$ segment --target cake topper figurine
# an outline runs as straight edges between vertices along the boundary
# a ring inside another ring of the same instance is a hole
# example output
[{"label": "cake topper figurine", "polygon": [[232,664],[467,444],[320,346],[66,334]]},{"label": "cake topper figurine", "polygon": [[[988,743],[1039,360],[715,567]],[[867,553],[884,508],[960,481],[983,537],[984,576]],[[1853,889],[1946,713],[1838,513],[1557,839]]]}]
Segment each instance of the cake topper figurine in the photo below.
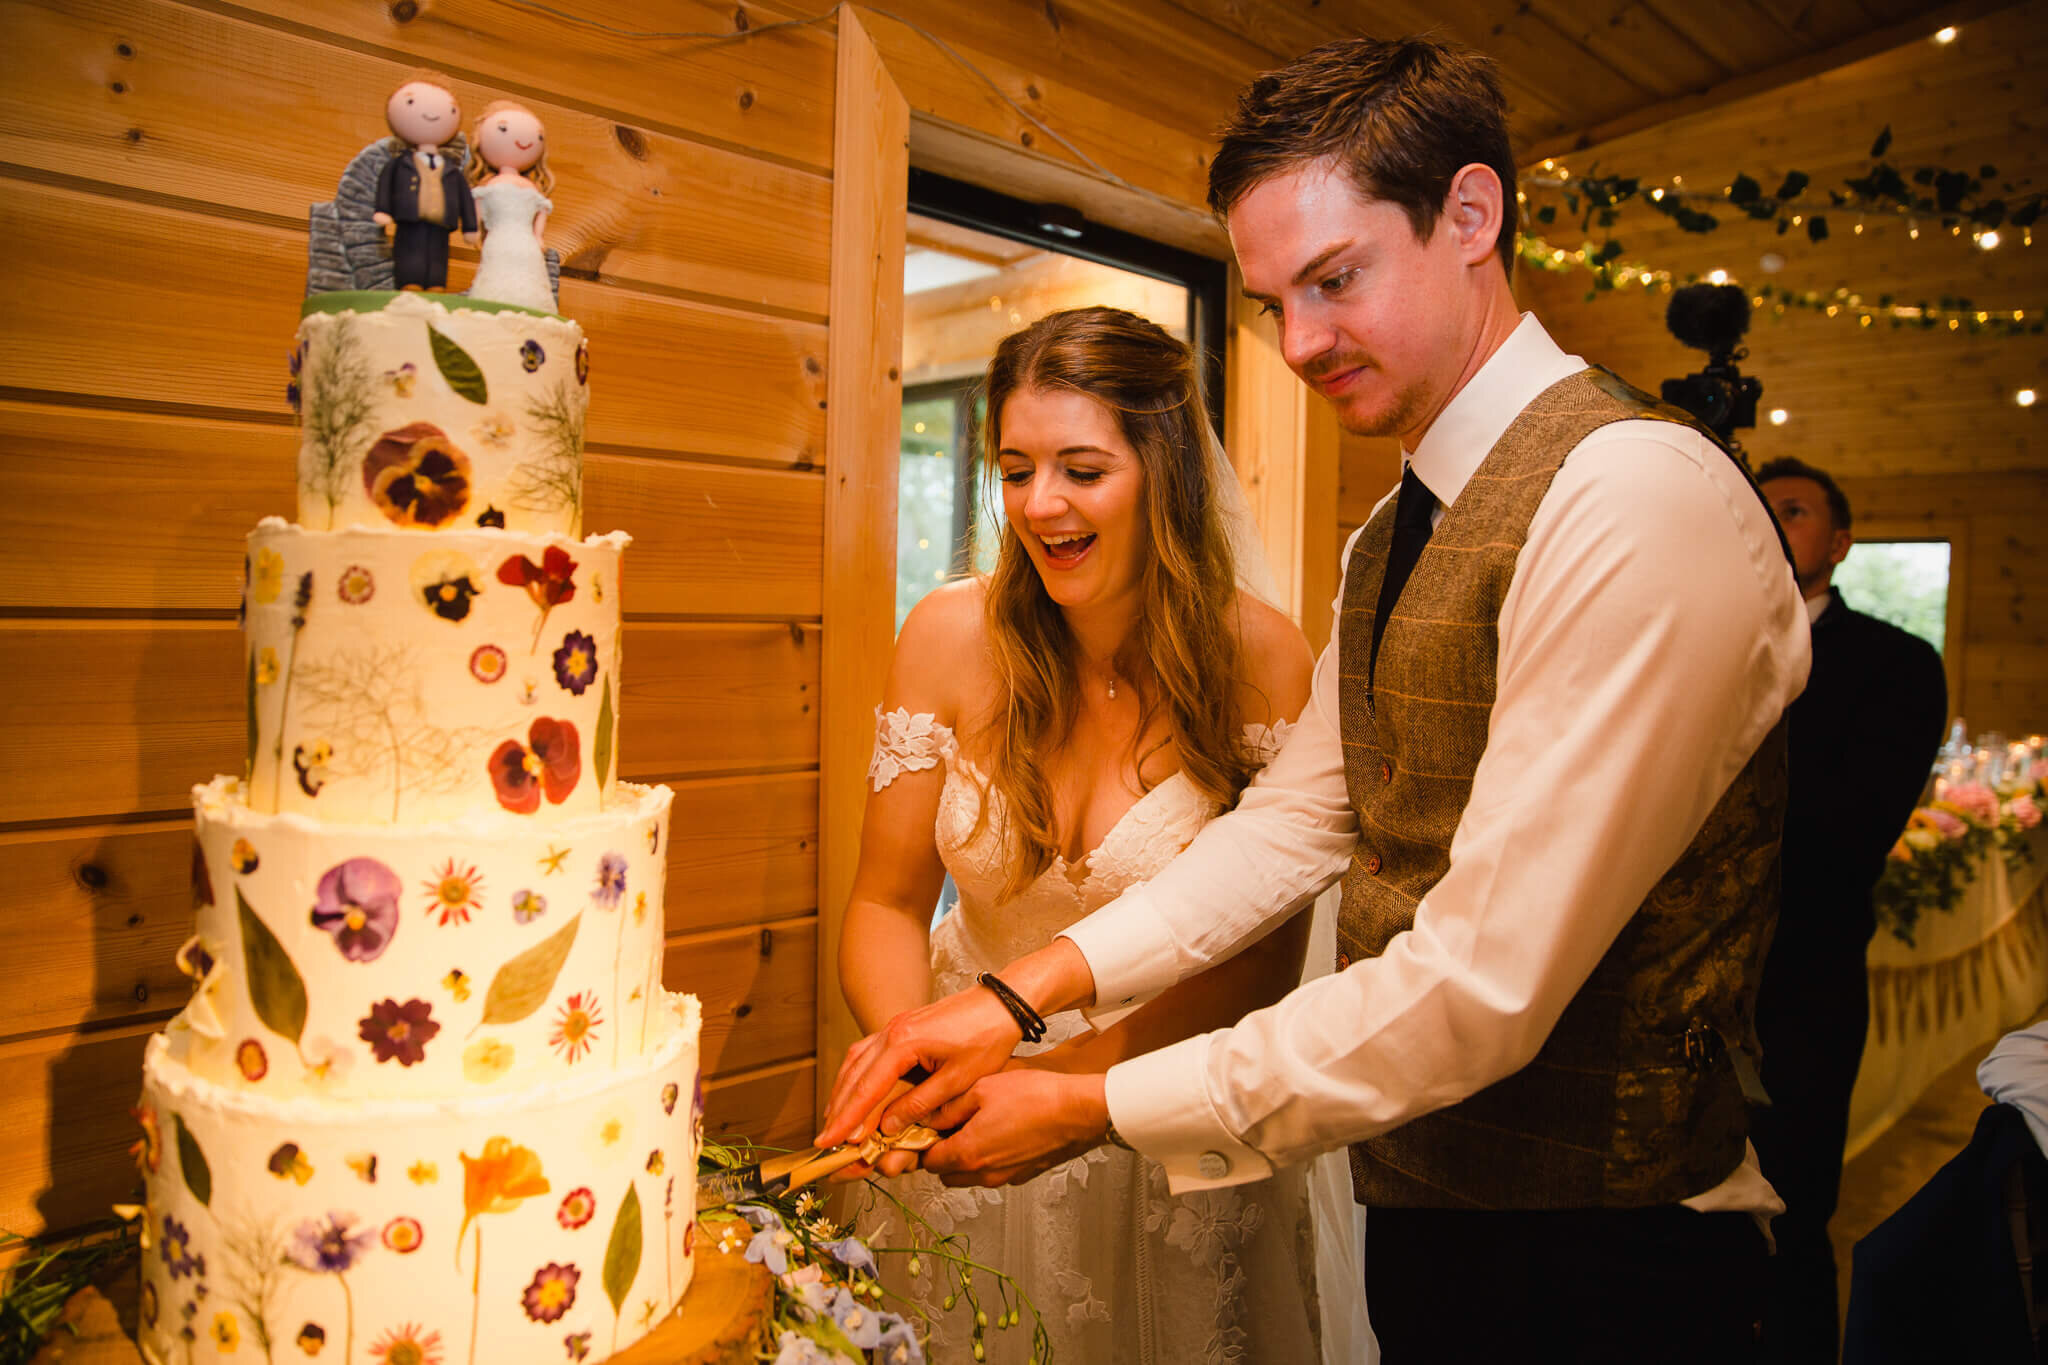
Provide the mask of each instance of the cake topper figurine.
[{"label": "cake topper figurine", "polygon": [[510,303],[551,313],[557,309],[555,287],[542,241],[552,204],[547,197],[554,180],[547,164],[545,128],[537,116],[516,102],[498,101],[487,107],[474,125],[468,175],[484,231],[478,269],[468,294],[474,298]]},{"label": "cake topper figurine", "polygon": [[431,81],[416,79],[402,85],[387,99],[386,118],[391,131],[402,144],[378,179],[373,221],[394,230],[392,260],[397,288],[445,289],[447,279],[448,233],[459,228],[467,245],[478,242],[477,210],[459,159],[442,149],[459,131],[460,108],[451,92]]}]

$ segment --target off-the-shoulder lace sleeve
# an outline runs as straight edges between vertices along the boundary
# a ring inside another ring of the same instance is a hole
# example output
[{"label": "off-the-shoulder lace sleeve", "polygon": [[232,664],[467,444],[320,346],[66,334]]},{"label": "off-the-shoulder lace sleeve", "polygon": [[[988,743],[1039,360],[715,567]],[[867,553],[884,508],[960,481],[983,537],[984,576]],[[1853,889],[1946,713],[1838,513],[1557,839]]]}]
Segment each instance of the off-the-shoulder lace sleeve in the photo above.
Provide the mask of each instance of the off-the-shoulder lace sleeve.
[{"label": "off-the-shoulder lace sleeve", "polygon": [[867,776],[872,790],[879,793],[905,772],[923,771],[932,768],[955,751],[954,732],[930,713],[911,714],[904,707],[885,713],[878,704],[876,708],[876,740]]},{"label": "off-the-shoulder lace sleeve", "polygon": [[1251,723],[1244,727],[1246,741],[1261,766],[1271,762],[1283,746],[1295,727],[1295,723],[1282,719],[1270,725]]}]

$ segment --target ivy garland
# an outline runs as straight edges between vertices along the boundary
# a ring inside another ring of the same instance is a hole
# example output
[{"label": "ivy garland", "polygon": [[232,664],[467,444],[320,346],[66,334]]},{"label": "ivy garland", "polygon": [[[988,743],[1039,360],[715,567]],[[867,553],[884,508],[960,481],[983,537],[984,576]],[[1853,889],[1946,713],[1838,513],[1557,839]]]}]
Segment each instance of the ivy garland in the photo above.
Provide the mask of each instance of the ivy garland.
[{"label": "ivy garland", "polygon": [[[1986,189],[1999,176],[1995,166],[1983,165],[1975,173],[1927,164],[1905,171],[1883,159],[1893,139],[1888,124],[1871,145],[1871,169],[1828,191],[1825,206],[1807,198],[1812,181],[1806,171],[1789,171],[1768,196],[1760,179],[1741,172],[1719,194],[1649,185],[1639,176],[1587,174],[1575,177],[1551,161],[1524,182],[1537,194],[1554,191],[1586,240],[1580,248],[1568,251],[1545,240],[1532,229],[1559,222],[1559,203],[1530,203],[1519,252],[1523,260],[1548,270],[1585,268],[1595,275],[1589,301],[1601,292],[1632,285],[1672,287],[1674,274],[1623,259],[1623,243],[1610,232],[1632,202],[1664,215],[1686,233],[1714,232],[1722,220],[1698,204],[1725,204],[1753,221],[1775,221],[1780,235],[1802,226],[1810,243],[1824,242],[1832,235],[1826,211],[1907,216],[1917,237],[1919,215],[1935,219],[1957,236],[1966,224],[1978,235],[2004,227],[2020,230],[2028,246],[2048,194],[2004,181],[1993,195]],[[1868,304],[1855,290],[1800,291],[1765,285],[1752,292],[1755,306],[1793,307],[1860,316],[1863,326],[1887,317],[1892,326],[2011,335],[2043,333],[2043,309],[1980,308],[1961,296],[1904,302],[1884,293]],[[1603,240],[1590,240],[1597,228]]]}]

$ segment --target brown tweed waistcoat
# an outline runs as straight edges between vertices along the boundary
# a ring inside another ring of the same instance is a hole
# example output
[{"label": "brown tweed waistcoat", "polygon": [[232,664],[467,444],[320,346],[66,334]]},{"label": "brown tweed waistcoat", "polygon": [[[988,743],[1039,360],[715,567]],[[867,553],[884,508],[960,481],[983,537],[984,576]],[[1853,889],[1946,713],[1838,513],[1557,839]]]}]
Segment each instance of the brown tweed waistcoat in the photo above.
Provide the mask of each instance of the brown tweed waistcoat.
[{"label": "brown tweed waistcoat", "polygon": [[[1754,993],[1778,903],[1777,855],[1786,791],[1784,723],[1781,718],[1574,997],[1532,1063],[1473,1095],[1350,1148],[1355,1198],[1375,1206],[1510,1209],[1629,1207],[1675,1202],[1711,1189],[1739,1166],[1748,1124],[1729,1046],[1751,1046]],[[1589,368],[1550,387],[1517,416],[1444,515],[1388,618],[1374,676],[1368,677],[1371,634],[1394,523],[1393,499],[1365,526],[1349,561],[1341,615],[1339,707],[1350,795],[1361,837],[1343,881],[1339,964],[1377,955],[1414,922],[1416,905],[1449,868],[1449,848],[1486,743],[1497,678],[1498,618],[1533,516],[1567,454],[1594,429],[1625,419],[1687,420],[1603,371]]]}]

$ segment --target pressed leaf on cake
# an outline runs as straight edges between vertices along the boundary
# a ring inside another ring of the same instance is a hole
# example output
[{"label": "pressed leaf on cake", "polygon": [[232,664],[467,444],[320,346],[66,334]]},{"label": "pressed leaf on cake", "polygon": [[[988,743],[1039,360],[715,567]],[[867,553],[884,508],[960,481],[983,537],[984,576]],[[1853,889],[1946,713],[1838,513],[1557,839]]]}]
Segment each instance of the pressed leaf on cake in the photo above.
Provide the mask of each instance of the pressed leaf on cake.
[{"label": "pressed leaf on cake", "polygon": [[642,1255],[642,1214],[636,1186],[629,1182],[628,1191],[621,1203],[606,1251],[602,1276],[604,1289],[616,1313],[622,1311],[622,1305],[637,1275]]},{"label": "pressed leaf on cake", "polygon": [[549,938],[511,959],[498,970],[487,992],[483,1013],[478,1025],[512,1023],[529,1017],[545,1003],[574,943],[581,919],[580,913]]},{"label": "pressed leaf on cake", "polygon": [[259,1019],[273,1031],[297,1044],[303,1034],[308,1008],[306,988],[300,974],[280,942],[248,904],[239,887],[236,892],[245,968],[252,1004]]},{"label": "pressed leaf on cake", "polygon": [[[182,1178],[195,1199],[203,1206],[210,1206],[212,1183],[210,1167],[199,1145],[178,1114],[172,1113],[172,1119]],[[636,1248],[637,1244],[637,1222],[636,1218]]]},{"label": "pressed leaf on cake", "polygon": [[429,325],[428,329],[433,357],[442,376],[457,395],[476,404],[488,403],[487,381],[476,361],[461,345]]}]

